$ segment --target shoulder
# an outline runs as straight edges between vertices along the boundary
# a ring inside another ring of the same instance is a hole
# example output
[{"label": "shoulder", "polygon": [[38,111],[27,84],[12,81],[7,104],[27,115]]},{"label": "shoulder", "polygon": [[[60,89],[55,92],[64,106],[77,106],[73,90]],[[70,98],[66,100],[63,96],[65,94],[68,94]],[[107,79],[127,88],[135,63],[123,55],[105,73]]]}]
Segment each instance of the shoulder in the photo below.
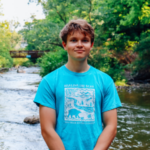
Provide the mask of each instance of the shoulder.
[{"label": "shoulder", "polygon": [[92,71],[92,73],[95,77],[97,81],[99,86],[101,86],[103,92],[107,91],[107,90],[109,86],[114,84],[114,82],[112,78],[106,73],[93,67],[92,68],[93,73]]},{"label": "shoulder", "polygon": [[93,74],[97,76],[100,80],[102,82],[107,82],[108,83],[113,82],[113,79],[106,73],[91,66],[92,68]]},{"label": "shoulder", "polygon": [[54,89],[56,88],[58,77],[59,79],[60,72],[63,72],[61,71],[63,66],[51,72],[42,78],[41,83],[40,81],[40,86],[49,88]]},{"label": "shoulder", "polygon": [[51,82],[49,81],[55,82],[59,76],[60,72],[62,72],[63,68],[63,66],[60,67],[46,75],[46,76],[43,77],[43,80],[46,80],[47,82]]}]

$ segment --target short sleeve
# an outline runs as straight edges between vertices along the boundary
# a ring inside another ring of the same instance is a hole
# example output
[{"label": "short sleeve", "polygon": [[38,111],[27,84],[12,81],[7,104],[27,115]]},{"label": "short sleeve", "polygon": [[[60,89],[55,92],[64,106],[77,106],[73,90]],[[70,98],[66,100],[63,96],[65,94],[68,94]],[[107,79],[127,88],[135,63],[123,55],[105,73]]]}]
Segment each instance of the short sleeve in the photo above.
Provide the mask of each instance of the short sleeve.
[{"label": "short sleeve", "polygon": [[39,107],[39,104],[47,107],[55,109],[55,95],[53,91],[55,90],[53,88],[55,87],[50,86],[45,78],[43,78],[42,81],[41,81],[39,86],[35,97],[34,101]]},{"label": "short sleeve", "polygon": [[108,111],[122,106],[121,101],[120,103],[120,99],[117,92],[114,82],[112,82],[108,87],[105,92],[104,95],[104,99],[102,101],[102,112]]}]

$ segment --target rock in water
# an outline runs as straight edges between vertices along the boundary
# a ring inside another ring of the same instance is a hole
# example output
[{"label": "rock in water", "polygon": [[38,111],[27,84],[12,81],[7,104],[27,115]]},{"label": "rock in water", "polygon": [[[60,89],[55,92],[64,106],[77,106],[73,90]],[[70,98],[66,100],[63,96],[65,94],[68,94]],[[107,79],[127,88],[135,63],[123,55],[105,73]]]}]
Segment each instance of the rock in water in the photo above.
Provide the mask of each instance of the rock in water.
[{"label": "rock in water", "polygon": [[17,69],[17,73],[27,73],[23,70]]},{"label": "rock in water", "polygon": [[35,115],[27,117],[24,119],[25,124],[26,123],[31,124],[35,124],[40,122],[39,116],[33,116]]},{"label": "rock in water", "polygon": [[1,73],[9,71],[9,68],[1,68],[0,70],[0,74]]}]

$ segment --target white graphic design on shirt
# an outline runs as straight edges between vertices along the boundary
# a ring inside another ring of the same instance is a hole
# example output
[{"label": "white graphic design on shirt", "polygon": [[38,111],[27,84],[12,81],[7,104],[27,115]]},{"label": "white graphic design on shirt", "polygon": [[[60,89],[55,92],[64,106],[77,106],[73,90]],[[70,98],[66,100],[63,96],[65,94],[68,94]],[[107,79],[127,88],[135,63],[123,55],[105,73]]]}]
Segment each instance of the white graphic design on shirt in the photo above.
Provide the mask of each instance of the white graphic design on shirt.
[{"label": "white graphic design on shirt", "polygon": [[95,122],[95,89],[85,88],[65,88],[65,105],[64,118],[65,122],[72,121],[70,122],[86,123],[84,122],[93,123]]}]

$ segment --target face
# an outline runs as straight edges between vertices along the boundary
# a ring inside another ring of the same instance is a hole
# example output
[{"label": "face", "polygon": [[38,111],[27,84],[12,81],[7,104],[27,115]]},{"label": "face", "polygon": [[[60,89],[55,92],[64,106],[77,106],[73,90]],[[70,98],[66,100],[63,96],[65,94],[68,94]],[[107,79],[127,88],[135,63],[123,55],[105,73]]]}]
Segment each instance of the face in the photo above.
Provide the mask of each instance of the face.
[{"label": "face", "polygon": [[91,39],[89,35],[87,33],[86,35],[83,33],[79,31],[75,31],[75,32],[68,35],[67,38],[67,42],[62,42],[64,48],[68,53],[68,55],[69,59],[76,60],[76,61],[80,61],[87,60],[87,58],[93,46],[93,43],[91,43]]}]

